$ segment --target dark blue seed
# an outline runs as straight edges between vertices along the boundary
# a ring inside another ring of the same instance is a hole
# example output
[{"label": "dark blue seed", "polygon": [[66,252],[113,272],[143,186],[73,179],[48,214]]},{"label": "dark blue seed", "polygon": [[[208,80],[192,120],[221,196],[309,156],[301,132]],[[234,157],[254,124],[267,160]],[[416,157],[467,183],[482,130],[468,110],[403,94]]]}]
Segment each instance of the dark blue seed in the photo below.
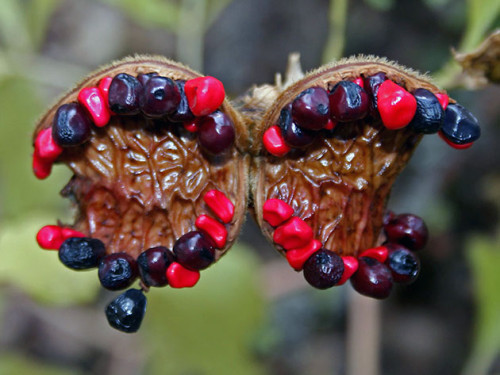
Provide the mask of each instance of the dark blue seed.
[{"label": "dark blue seed", "polygon": [[144,87],[149,80],[149,79],[153,77],[158,76],[158,73],[154,72],[149,72],[151,73],[142,73],[137,75],[137,79],[141,84]]},{"label": "dark blue seed", "polygon": [[141,111],[147,116],[155,118],[164,116],[174,112],[180,102],[181,98],[177,85],[169,78],[160,76],[153,76],[148,80],[144,86],[144,97],[141,101]]},{"label": "dark blue seed", "polygon": [[184,89],[185,81],[175,81],[180,94],[181,99],[179,104],[174,112],[168,115],[168,119],[173,122],[189,122],[194,120],[195,118],[190,109]]},{"label": "dark blue seed", "polygon": [[364,89],[355,83],[350,81],[341,81],[333,88],[329,96],[330,114],[333,120],[340,122],[346,122],[358,120],[363,118],[368,114],[369,108],[369,99],[367,94]]},{"label": "dark blue seed", "polygon": [[309,284],[318,289],[326,289],[335,286],[341,278],[344,271],[344,264],[342,258],[333,252],[325,249],[321,249],[316,252],[308,259],[304,265],[303,272],[304,277]]},{"label": "dark blue seed", "polygon": [[147,286],[160,287],[168,284],[168,280],[166,276],[166,271],[168,267],[175,259],[173,253],[168,248],[161,246],[148,249],[139,255],[137,259],[138,269],[142,280]]},{"label": "dark blue seed", "polygon": [[391,271],[394,281],[398,283],[404,283],[406,284],[415,281],[418,276],[420,269],[420,263],[417,255],[406,248],[398,244],[389,244],[384,245],[389,249],[389,253],[386,264]]},{"label": "dark blue seed", "polygon": [[114,77],[110,85],[108,95],[108,100],[110,109],[117,114],[130,115],[138,114],[140,111],[141,101],[143,98],[143,87],[139,80],[129,74],[121,73]]},{"label": "dark blue seed", "polygon": [[54,140],[59,146],[66,147],[77,146],[87,141],[91,135],[91,121],[85,112],[85,110],[77,103],[70,103],[62,105],[58,108],[53,120],[52,135]]},{"label": "dark blue seed", "polygon": [[382,72],[379,72],[375,74],[364,78],[364,88],[368,95],[371,101],[371,106],[374,111],[377,107],[377,95],[379,87],[385,80],[387,80],[386,74]]},{"label": "dark blue seed", "polygon": [[198,139],[202,147],[211,154],[219,154],[229,149],[233,145],[235,138],[235,134],[234,125],[227,115],[220,111],[216,111],[208,115],[199,118],[199,122]]},{"label": "dark blue seed", "polygon": [[283,138],[287,144],[291,147],[300,148],[305,147],[309,145],[313,142],[315,138],[316,132],[302,128],[295,123],[292,118],[291,111],[291,103],[281,110],[279,120],[279,125],[281,129]]},{"label": "dark blue seed", "polygon": [[97,267],[101,258],[104,257],[106,252],[104,244],[99,239],[72,237],[64,241],[60,248],[58,253],[60,261],[69,268],[77,270],[82,270]]},{"label": "dark blue seed", "polygon": [[136,260],[126,253],[115,253],[108,255],[101,259],[98,270],[98,276],[102,286],[107,289],[112,290],[119,290],[128,287],[135,279],[138,275]]},{"label": "dark blue seed", "polygon": [[416,131],[421,133],[430,134],[438,132],[442,125],[444,120],[444,111],[437,97],[430,91],[426,89],[420,88],[414,91],[413,94],[417,102],[417,107],[415,115],[409,125],[412,128]]},{"label": "dark blue seed", "polygon": [[377,260],[373,258],[365,257],[358,258],[358,269],[351,278],[351,283],[355,290],[364,295],[379,299],[387,298],[392,290],[393,280],[391,272],[388,267]]},{"label": "dark blue seed", "polygon": [[211,239],[199,231],[191,231],[180,237],[175,243],[173,249],[177,262],[187,268],[194,270],[201,270],[206,268],[214,262],[215,258],[215,245]]},{"label": "dark blue seed", "polygon": [[329,100],[328,93],[322,87],[311,87],[301,92],[292,103],[292,117],[294,122],[301,127],[312,130],[320,130],[325,126],[329,118]]},{"label": "dark blue seed", "polygon": [[131,333],[135,332],[139,329],[145,314],[147,302],[146,298],[141,290],[133,289],[129,289],[115,299],[107,306],[105,311],[108,322],[113,328],[126,333]]},{"label": "dark blue seed", "polygon": [[449,104],[446,109],[444,122],[441,128],[441,132],[450,142],[457,144],[465,144],[473,142],[480,137],[480,129],[477,118],[472,113],[462,106],[458,104]]}]

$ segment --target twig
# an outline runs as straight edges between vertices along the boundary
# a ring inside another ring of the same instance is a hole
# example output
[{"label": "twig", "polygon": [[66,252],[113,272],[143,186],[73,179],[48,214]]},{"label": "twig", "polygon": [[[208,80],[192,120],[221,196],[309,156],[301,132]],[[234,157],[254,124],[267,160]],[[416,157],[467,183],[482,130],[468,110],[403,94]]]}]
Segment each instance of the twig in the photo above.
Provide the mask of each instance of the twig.
[{"label": "twig", "polygon": [[345,41],[345,34],[348,4],[348,0],[330,0],[329,21],[329,32],[327,41],[323,53],[322,62],[326,63],[333,60],[341,58],[343,54]]}]

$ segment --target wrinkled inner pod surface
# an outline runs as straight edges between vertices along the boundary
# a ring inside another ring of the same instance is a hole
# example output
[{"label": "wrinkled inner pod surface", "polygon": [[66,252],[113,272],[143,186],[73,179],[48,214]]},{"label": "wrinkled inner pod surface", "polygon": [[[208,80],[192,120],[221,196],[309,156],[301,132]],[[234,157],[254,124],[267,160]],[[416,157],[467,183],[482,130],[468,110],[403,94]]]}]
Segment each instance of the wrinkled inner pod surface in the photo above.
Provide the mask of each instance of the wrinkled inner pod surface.
[{"label": "wrinkled inner pod surface", "polygon": [[378,112],[372,111],[361,119],[353,121],[338,122],[333,130],[322,130],[316,133],[311,144],[304,148],[292,148],[285,156],[273,156],[264,148],[262,140],[266,131],[279,124],[281,111],[288,106],[305,90],[312,87],[321,87],[330,93],[339,82],[366,78],[381,72],[390,80],[406,89],[410,93],[417,89],[426,89],[435,94],[443,92],[429,82],[427,78],[381,59],[370,59],[366,61],[351,59],[327,66],[311,73],[281,93],[274,104],[266,111],[257,126],[254,151],[258,156],[253,159],[252,171],[256,183],[253,187],[253,197],[255,216],[264,233],[283,254],[287,249],[276,243],[275,228],[264,219],[263,206],[269,199],[278,199],[288,204],[293,210],[293,215],[303,219],[313,231],[313,237],[325,248],[342,255],[358,256],[361,251],[375,246],[380,240],[384,210],[392,184],[406,164],[422,136],[409,126],[396,130],[391,130],[384,126]]},{"label": "wrinkled inner pod surface", "polygon": [[[205,151],[200,144],[197,134],[188,131],[179,123],[172,123],[164,118],[149,118],[141,113],[134,115],[113,114],[107,125],[102,127],[92,126],[89,141],[74,147],[66,147],[55,161],[69,165],[75,175],[62,191],[62,195],[70,198],[78,207],[78,213],[73,228],[87,236],[103,241],[107,254],[125,252],[136,258],[146,249],[157,246],[164,246],[171,249],[178,238],[191,231],[197,230],[195,222],[200,215],[215,216],[203,199],[206,193],[214,189],[224,194],[234,205],[234,215],[229,223],[223,223],[227,230],[227,242],[215,251],[215,261],[233,244],[239,231],[246,208],[248,158],[242,156],[241,146],[247,130],[241,126],[239,116],[225,99],[219,109],[234,123],[236,138],[235,143],[223,153],[215,155]],[[188,81],[201,75],[179,64],[160,57],[140,56],[123,60],[101,69],[88,77],[45,113],[39,122],[34,135],[35,140],[40,132],[52,126],[56,112],[61,105],[68,103],[77,103],[78,92],[87,87],[97,87],[104,77],[114,77],[124,72],[134,77],[153,72],[176,81]]]}]

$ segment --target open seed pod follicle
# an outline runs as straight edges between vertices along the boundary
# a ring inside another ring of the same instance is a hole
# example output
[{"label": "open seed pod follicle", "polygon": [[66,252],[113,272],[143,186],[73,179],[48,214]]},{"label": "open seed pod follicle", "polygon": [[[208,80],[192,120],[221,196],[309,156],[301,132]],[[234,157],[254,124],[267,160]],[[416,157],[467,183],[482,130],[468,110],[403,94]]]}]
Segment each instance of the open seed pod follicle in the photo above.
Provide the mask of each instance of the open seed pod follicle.
[{"label": "open seed pod follicle", "polygon": [[[266,90],[254,89],[255,96],[239,100],[240,113],[226,99],[222,83],[213,77],[205,77],[181,65],[161,57],[138,56],[114,63],[93,73],[49,109],[38,123],[34,136],[33,171],[38,178],[47,178],[54,163],[65,163],[75,174],[61,192],[77,205],[78,211],[74,225],[47,225],[38,232],[37,239],[42,248],[58,250],[61,263],[78,270],[97,267],[101,285],[110,290],[126,289],[139,277],[143,291],[156,286],[189,287],[196,285],[202,271],[220,258],[236,240],[248,205],[265,235],[287,259],[292,268],[302,272],[310,284],[321,289],[345,283],[349,278],[358,292],[377,298],[385,298],[389,293],[393,282],[410,282],[418,275],[419,265],[415,252],[426,244],[427,230],[422,220],[414,215],[384,214],[391,186],[424,134],[438,133],[455,148],[468,148],[480,134],[476,119],[423,76],[388,61],[372,57],[347,59],[313,71],[287,88],[267,86]],[[144,293],[132,288],[111,302],[105,312],[112,326],[127,333],[139,329],[146,306]],[[266,92],[265,101],[257,96]]]}]

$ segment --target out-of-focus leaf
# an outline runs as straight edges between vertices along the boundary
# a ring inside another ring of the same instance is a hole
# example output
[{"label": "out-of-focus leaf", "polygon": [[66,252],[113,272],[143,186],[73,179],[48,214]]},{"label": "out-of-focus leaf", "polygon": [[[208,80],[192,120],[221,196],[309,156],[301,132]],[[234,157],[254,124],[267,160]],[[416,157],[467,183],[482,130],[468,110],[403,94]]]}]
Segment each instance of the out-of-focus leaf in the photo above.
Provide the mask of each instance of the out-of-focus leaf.
[{"label": "out-of-focus leaf", "polygon": [[467,0],[467,28],[460,47],[460,52],[465,52],[477,46],[485,36],[486,33],[492,28],[495,21],[497,21],[500,15],[500,1],[496,0]]},{"label": "out-of-focus leaf", "polygon": [[254,333],[261,325],[264,306],[262,297],[259,293],[257,285],[258,265],[250,253],[240,245],[235,245],[229,254],[208,270],[202,271],[200,282],[192,289],[175,290],[170,288],[151,290],[148,296],[148,310],[141,332],[147,337],[149,374],[193,374],[216,375],[233,374],[244,375],[263,374],[263,368],[252,358],[251,343]]},{"label": "out-of-focus leaf", "polygon": [[27,3],[26,8],[27,27],[28,27],[35,50],[38,50],[44,40],[51,17],[60,4],[62,0],[32,0]]},{"label": "out-of-focus leaf", "polygon": [[68,370],[42,363],[33,359],[33,360],[19,355],[9,354],[0,355],[0,375],[23,375],[27,374],[34,375],[78,375],[74,370]]},{"label": "out-of-focus leaf", "polygon": [[383,11],[387,11],[391,9],[394,5],[395,4],[395,0],[365,0],[366,3],[370,6],[378,10]]},{"label": "out-of-focus leaf", "polygon": [[51,222],[51,218],[44,215],[26,213],[24,217],[9,223],[0,223],[0,282],[12,284],[21,289],[29,295],[39,301],[61,305],[67,305],[86,302],[94,300],[99,289],[99,281],[95,270],[78,272],[68,269],[59,261],[57,251],[44,250],[39,248],[35,239],[37,231],[44,225]]},{"label": "out-of-focus leaf", "polygon": [[469,259],[471,264],[474,278],[477,304],[476,323],[475,339],[472,351],[463,372],[464,375],[478,375],[487,374],[490,366],[495,359],[500,353],[500,294],[498,290],[500,283],[500,236],[495,239],[491,239],[486,237],[475,237],[470,240],[467,247]]},{"label": "out-of-focus leaf", "polygon": [[136,22],[148,28],[155,27],[162,27],[174,32],[176,31],[178,23],[179,13],[179,8],[175,1],[167,0],[144,0],[140,1],[134,0],[101,0],[101,2],[115,7],[119,9]]},{"label": "out-of-focus leaf", "polygon": [[217,19],[219,15],[233,0],[208,0],[207,3],[207,13],[206,17],[205,28],[207,28]]},{"label": "out-of-focus leaf", "polygon": [[500,83],[500,28],[487,37],[480,45],[478,48],[471,52],[467,53],[462,53],[454,52],[454,58],[461,65],[464,70],[465,78],[467,86],[475,88],[486,85],[489,81],[495,83]]},{"label": "out-of-focus leaf", "polygon": [[[64,208],[68,204],[59,196],[59,192],[71,175],[69,170],[61,166],[54,166],[52,175],[46,180],[40,181],[35,178],[32,172],[31,162],[32,148],[31,137],[35,121],[42,111],[41,105],[35,96],[33,84],[26,80],[12,78],[0,82],[0,214],[3,219],[26,215],[26,211],[37,210],[45,210],[56,213],[56,208]],[[55,215],[51,222],[55,222]]]},{"label": "out-of-focus leaf", "polygon": [[28,51],[32,50],[32,42],[28,32],[23,3],[17,0],[2,0],[0,8],[0,39],[3,43],[5,49]]}]

